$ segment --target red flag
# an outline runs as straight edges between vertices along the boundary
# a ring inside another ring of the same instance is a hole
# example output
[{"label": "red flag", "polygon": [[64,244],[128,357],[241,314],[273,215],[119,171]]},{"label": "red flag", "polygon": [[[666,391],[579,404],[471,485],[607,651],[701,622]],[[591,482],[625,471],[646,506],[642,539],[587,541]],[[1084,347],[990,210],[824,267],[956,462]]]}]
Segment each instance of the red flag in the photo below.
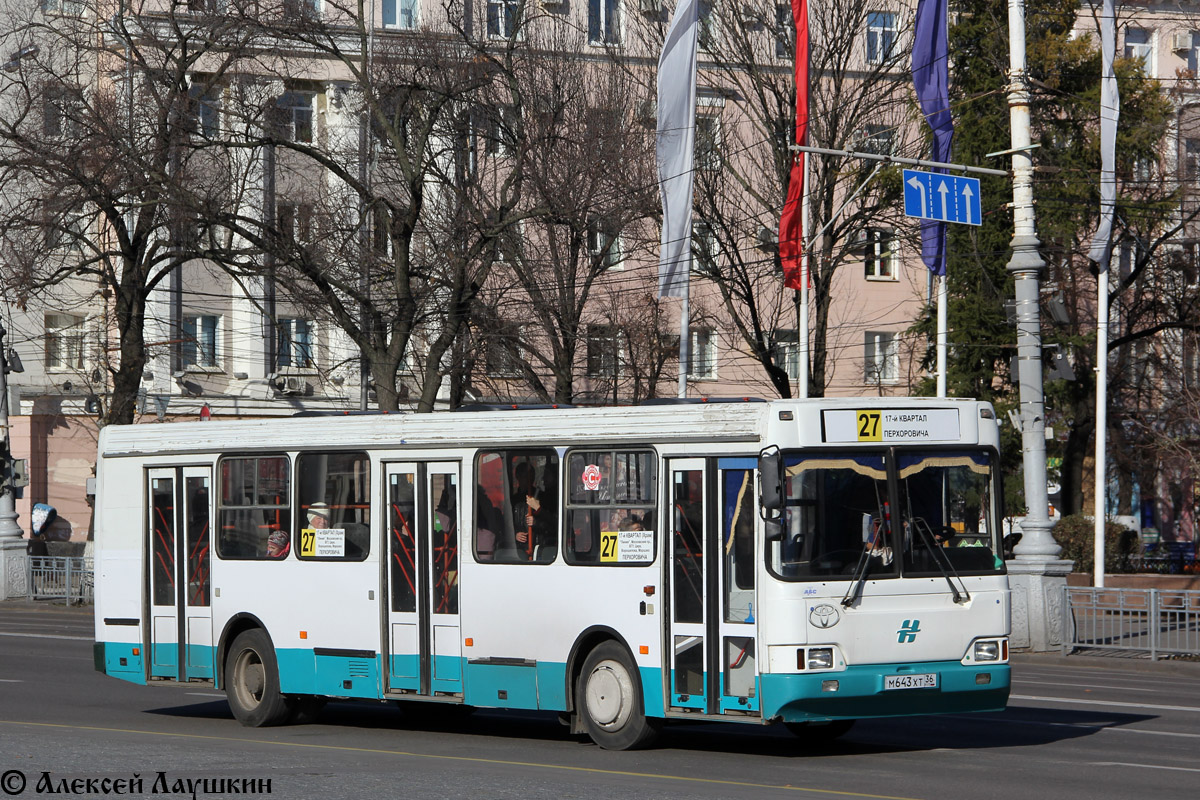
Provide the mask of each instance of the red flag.
[{"label": "red flag", "polygon": [[[805,153],[795,152],[793,158],[788,183],[787,197],[780,217],[779,240],[780,256],[783,268],[785,286],[794,289],[800,289],[805,278],[802,272],[803,239],[802,200],[805,166]],[[809,40],[807,12],[807,0],[791,0],[796,32],[795,82],[797,103],[795,133],[795,144],[805,145],[807,140],[808,104]]]}]

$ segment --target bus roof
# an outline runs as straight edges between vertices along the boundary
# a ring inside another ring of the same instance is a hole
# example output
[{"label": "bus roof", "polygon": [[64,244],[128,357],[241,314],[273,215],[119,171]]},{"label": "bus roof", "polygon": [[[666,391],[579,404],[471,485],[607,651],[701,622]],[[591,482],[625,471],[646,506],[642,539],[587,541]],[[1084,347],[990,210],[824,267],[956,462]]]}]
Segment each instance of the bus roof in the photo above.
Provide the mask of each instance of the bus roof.
[{"label": "bus roof", "polygon": [[572,445],[641,444],[677,442],[743,442],[757,444],[764,439],[768,421],[777,418],[781,411],[792,411],[797,420],[816,419],[821,410],[870,407],[874,409],[955,407],[987,405],[956,398],[856,398],[662,404],[631,407],[588,407],[380,414],[350,414],[343,416],[305,416],[108,426],[100,431],[99,452],[100,458],[129,457],[171,454],[306,449],[314,445],[363,449],[406,447],[517,446],[554,445],[569,441]]}]

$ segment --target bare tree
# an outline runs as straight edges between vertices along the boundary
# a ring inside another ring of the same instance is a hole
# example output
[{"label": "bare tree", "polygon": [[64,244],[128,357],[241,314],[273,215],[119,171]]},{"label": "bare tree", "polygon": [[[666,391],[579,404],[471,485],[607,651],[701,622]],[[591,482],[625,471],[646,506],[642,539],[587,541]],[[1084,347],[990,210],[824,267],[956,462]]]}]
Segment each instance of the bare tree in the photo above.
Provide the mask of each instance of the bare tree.
[{"label": "bare tree", "polygon": [[[129,1],[115,17],[108,5],[76,0],[50,15],[30,3],[6,2],[0,39],[12,54],[0,92],[0,164],[7,193],[0,212],[3,281],[22,304],[35,296],[68,289],[112,303],[112,318],[105,324],[116,332],[116,347],[99,349],[100,374],[88,380],[98,399],[100,424],[133,422],[139,387],[151,348],[146,339],[147,300],[173,276],[188,256],[181,242],[185,225],[176,188],[199,156],[204,95],[192,78],[198,72],[218,77],[231,65],[228,55],[248,45],[248,36],[230,20],[177,14],[178,8]],[[179,331],[173,331],[167,344],[178,354]]]}]

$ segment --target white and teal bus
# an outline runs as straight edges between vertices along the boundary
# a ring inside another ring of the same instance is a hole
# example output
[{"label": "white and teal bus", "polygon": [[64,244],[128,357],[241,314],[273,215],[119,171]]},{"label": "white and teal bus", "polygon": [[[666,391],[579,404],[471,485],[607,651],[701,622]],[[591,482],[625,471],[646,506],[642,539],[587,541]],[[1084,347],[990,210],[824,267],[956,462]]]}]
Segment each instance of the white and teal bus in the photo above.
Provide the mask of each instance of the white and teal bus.
[{"label": "white and teal bus", "polygon": [[1010,592],[1001,550],[998,427],[990,404],[920,397],[789,401],[670,402],[631,408],[491,408],[419,415],[348,415],[107,427],[100,433],[96,501],[96,668],[139,684],[208,685],[223,689],[238,721],[254,727],[310,719],[330,698],[390,701],[435,712],[448,706],[551,710],[605,748],[624,749],[647,743],[666,719],[785,724],[802,737],[837,737],[858,718],[1003,709],[1009,693]]}]

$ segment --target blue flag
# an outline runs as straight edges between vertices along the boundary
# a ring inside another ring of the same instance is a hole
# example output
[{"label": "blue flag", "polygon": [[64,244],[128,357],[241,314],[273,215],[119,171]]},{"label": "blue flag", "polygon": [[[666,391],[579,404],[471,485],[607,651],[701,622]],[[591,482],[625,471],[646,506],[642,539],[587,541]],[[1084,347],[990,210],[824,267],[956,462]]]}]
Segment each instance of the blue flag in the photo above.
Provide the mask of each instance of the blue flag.
[{"label": "blue flag", "polygon": [[[950,161],[953,126],[949,105],[948,82],[947,0],[919,0],[916,17],[912,58],[913,77],[919,105],[933,132],[932,160],[946,162]],[[946,223],[928,220],[921,220],[922,258],[927,268],[936,275],[944,275],[946,270]]]}]

